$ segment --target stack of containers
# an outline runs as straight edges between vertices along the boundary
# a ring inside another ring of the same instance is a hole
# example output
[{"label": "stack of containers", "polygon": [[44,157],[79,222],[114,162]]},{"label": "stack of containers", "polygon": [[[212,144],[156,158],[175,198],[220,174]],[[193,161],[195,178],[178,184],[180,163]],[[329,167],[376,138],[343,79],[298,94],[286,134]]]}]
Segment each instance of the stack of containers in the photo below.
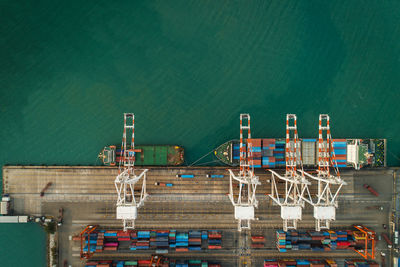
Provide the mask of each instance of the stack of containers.
[{"label": "stack of containers", "polygon": [[137,236],[136,249],[139,250],[148,250],[150,245],[150,231],[137,231]]},{"label": "stack of containers", "polygon": [[379,267],[379,264],[375,262],[371,261],[359,260],[345,260],[345,267]]},{"label": "stack of containers", "polygon": [[264,261],[264,265],[262,266],[267,267],[278,267],[279,265],[278,266],[278,261],[276,260],[265,259]]},{"label": "stack of containers", "polygon": [[221,231],[217,230],[212,230],[208,231],[208,249],[221,249],[222,241],[222,235]]},{"label": "stack of containers", "polygon": [[346,167],[347,159],[347,144],[346,139],[333,139],[333,147],[336,159],[337,165],[340,168]]},{"label": "stack of containers", "polygon": [[264,262],[264,267],[276,267],[293,266],[306,267],[304,266],[317,267],[325,267],[330,266],[332,267],[337,266],[336,262],[332,260],[318,260],[310,259],[312,260],[304,259],[283,260],[271,259],[265,259]]},{"label": "stack of containers", "polygon": [[[329,245],[331,241],[330,235],[329,232],[325,231],[321,232],[323,233],[323,237],[324,237],[321,241],[322,244],[325,245]],[[326,251],[328,251],[331,249],[328,247],[324,247],[325,252]]]},{"label": "stack of containers", "polygon": [[156,233],[155,242],[150,239],[150,246],[156,248],[156,253],[168,253],[169,241],[169,231],[167,230],[157,230]]},{"label": "stack of containers", "polygon": [[275,148],[273,152],[273,154],[275,158],[275,163],[277,167],[285,166],[285,140],[276,140],[275,143]]},{"label": "stack of containers", "polygon": [[176,237],[176,249],[177,253],[179,250],[180,252],[184,251],[188,251],[188,245],[189,237],[187,232],[177,232]]},{"label": "stack of containers", "polygon": [[337,267],[337,264],[335,260],[326,260],[327,265],[330,267]]},{"label": "stack of containers", "polygon": [[275,159],[273,151],[274,151],[275,147],[275,139],[263,139],[262,144],[262,166],[266,168],[274,168],[275,166]]},{"label": "stack of containers", "polygon": [[297,259],[299,260],[296,260],[296,266],[310,266],[310,261],[301,259]]},{"label": "stack of containers", "polygon": [[189,233],[189,250],[192,250],[197,251],[201,250],[201,233],[200,231],[190,230]]},{"label": "stack of containers", "polygon": [[99,252],[103,251],[104,241],[104,233],[105,231],[103,230],[98,232],[97,237],[96,250],[94,251]]},{"label": "stack of containers", "polygon": [[97,248],[97,242],[98,234],[96,233],[90,233],[90,240],[89,242],[88,236],[89,235],[85,234],[85,244],[86,244],[84,248],[83,249],[84,252],[87,252],[89,249],[90,247],[90,252],[95,252]]},{"label": "stack of containers", "polygon": [[138,266],[141,267],[146,267],[151,266],[151,260],[138,260]]},{"label": "stack of containers", "polygon": [[[280,252],[286,252],[287,249],[298,250],[328,251],[332,250],[341,249],[349,249],[357,245],[363,243],[361,242],[358,243],[353,241],[353,231],[324,231],[318,232],[314,231],[300,232],[293,230],[287,232],[277,231],[277,247]],[[354,236],[362,241],[366,237],[358,235],[356,231]]]},{"label": "stack of containers", "polygon": [[130,237],[132,242],[131,242],[130,246],[130,250],[136,250],[137,235],[137,231],[135,230],[134,230],[130,232]]},{"label": "stack of containers", "polygon": [[253,236],[251,237],[252,241],[251,247],[254,248],[263,248],[264,246],[265,239],[264,236]]},{"label": "stack of containers", "polygon": [[126,266],[137,266],[138,264],[138,263],[135,259],[134,261],[130,260],[131,261],[125,261],[124,264]]},{"label": "stack of containers", "polygon": [[284,231],[280,230],[278,230],[277,232],[276,230],[277,243],[277,247],[279,252],[286,252],[286,233]]},{"label": "stack of containers", "polygon": [[262,144],[262,139],[249,139],[246,141],[252,145],[251,149],[253,160],[254,169],[255,168],[261,168],[261,160],[262,154],[261,150]]},{"label": "stack of containers", "polygon": [[208,238],[208,232],[205,230],[204,229],[201,233],[201,239],[203,240],[207,240]]},{"label": "stack of containers", "polygon": [[112,261],[110,260],[106,261],[102,261],[92,262],[88,262],[84,265],[87,267],[111,267],[112,265]]},{"label": "stack of containers", "polygon": [[360,231],[355,231],[354,230],[353,235],[355,242],[356,247],[357,245],[361,245],[365,244],[365,240],[366,238],[365,234]]},{"label": "stack of containers", "polygon": [[104,232],[104,239],[105,237],[104,244],[104,250],[107,251],[116,251],[118,248],[117,235],[117,231],[108,230]]},{"label": "stack of containers", "polygon": [[176,230],[170,230],[169,235],[169,247],[171,248],[175,248],[176,246]]},{"label": "stack of containers", "polygon": [[126,231],[127,232],[121,231],[117,231],[117,240],[120,241],[130,241],[130,232]]},{"label": "stack of containers", "polygon": [[310,265],[308,266],[313,267],[326,267],[326,265],[324,261],[320,260],[310,260]]},{"label": "stack of containers", "polygon": [[104,243],[104,250],[107,251],[116,251],[118,248],[119,243],[117,242],[108,242]]},{"label": "stack of containers", "polygon": [[238,143],[234,143],[233,146],[233,160],[239,160],[240,158],[240,144]]}]

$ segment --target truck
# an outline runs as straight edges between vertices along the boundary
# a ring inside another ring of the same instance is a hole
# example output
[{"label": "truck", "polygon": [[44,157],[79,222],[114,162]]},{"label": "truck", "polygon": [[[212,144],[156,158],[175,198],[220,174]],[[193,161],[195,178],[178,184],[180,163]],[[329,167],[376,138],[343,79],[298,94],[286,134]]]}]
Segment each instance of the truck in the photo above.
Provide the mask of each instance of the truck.
[{"label": "truck", "polygon": [[172,183],[168,183],[156,182],[155,185],[158,186],[167,187],[171,187],[174,185]]},{"label": "truck", "polygon": [[379,193],[374,190],[370,185],[366,184],[365,184],[362,186],[371,192],[371,193],[377,197],[379,196]]},{"label": "truck", "polygon": [[62,207],[60,208],[59,209],[59,213],[57,223],[58,226],[61,226],[63,222],[63,213],[64,211]]},{"label": "truck", "polygon": [[210,174],[206,175],[207,178],[223,178],[224,176],[224,175]]},{"label": "truck", "polygon": [[387,243],[388,248],[392,248],[392,243],[386,233],[382,233],[381,235],[385,240]]},{"label": "truck", "polygon": [[367,206],[366,209],[369,210],[376,210],[383,211],[384,209],[384,207],[382,206]]},{"label": "truck", "polygon": [[48,182],[45,187],[44,187],[40,193],[40,197],[43,197],[45,193],[45,192],[52,184],[52,182]]},{"label": "truck", "polygon": [[178,178],[194,178],[194,175],[192,174],[179,174],[175,176]]}]

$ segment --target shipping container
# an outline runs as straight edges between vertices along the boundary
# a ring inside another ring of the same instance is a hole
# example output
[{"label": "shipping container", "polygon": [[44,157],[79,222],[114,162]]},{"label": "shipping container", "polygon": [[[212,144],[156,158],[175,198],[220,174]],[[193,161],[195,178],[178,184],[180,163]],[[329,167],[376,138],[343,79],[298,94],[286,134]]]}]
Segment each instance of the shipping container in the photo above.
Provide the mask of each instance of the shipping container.
[{"label": "shipping container", "polygon": [[179,174],[181,175],[176,175],[176,177],[181,178],[192,178],[196,177],[192,174]]}]

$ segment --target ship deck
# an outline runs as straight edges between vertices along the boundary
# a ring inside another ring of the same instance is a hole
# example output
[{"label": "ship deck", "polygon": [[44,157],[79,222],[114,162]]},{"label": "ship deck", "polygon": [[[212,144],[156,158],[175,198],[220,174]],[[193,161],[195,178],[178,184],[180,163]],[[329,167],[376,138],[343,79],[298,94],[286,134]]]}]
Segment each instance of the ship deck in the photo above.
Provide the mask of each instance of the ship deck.
[{"label": "ship deck", "polygon": [[[239,247],[233,240],[248,240],[250,233],[240,235],[237,231],[237,225],[233,215],[233,208],[227,196],[229,181],[225,167],[173,167],[167,168],[151,167],[148,173],[147,191],[150,195],[144,206],[140,208],[136,225],[137,229],[220,229],[224,231],[223,249],[219,251],[211,251],[196,253],[197,258],[210,260],[217,259],[225,266],[240,266],[245,258],[250,259],[256,267],[265,258],[320,257],[359,258],[357,253],[350,251],[321,252],[305,251],[290,251],[280,254],[275,247],[274,230],[283,228],[279,207],[274,205],[265,195],[271,192],[270,183],[271,175],[263,170],[256,170],[262,184],[257,189],[257,197],[259,204],[256,214],[257,219],[252,224],[252,234],[264,233],[267,237],[266,249],[250,249],[250,256],[238,256]],[[115,210],[116,194],[113,180],[117,174],[117,168],[109,167],[57,166],[4,166],[3,171],[3,191],[10,194],[13,200],[12,205],[15,214],[34,215],[51,215],[57,217],[59,207],[65,208],[64,224],[59,229],[58,235],[60,247],[59,263],[66,259],[73,266],[84,266],[79,259],[79,242],[69,240],[69,236],[79,233],[87,224],[97,224],[103,227],[120,228],[122,223],[115,219]],[[394,170],[388,169],[375,170],[347,171],[342,172],[342,178],[349,184],[344,187],[340,197],[336,221],[332,223],[332,228],[351,229],[351,224],[363,224],[375,230],[379,233],[385,231],[381,228],[383,223],[389,225],[389,212],[393,209],[392,196]],[[150,257],[151,251],[144,252],[110,253],[94,254],[98,257],[128,258]],[[303,220],[299,222],[299,229],[314,229],[314,223],[311,206],[307,205],[303,212]],[[378,199],[361,186],[367,182],[381,194]],[[169,256],[182,258],[192,256],[193,252],[172,252]],[[367,206],[384,205],[385,214],[377,210],[366,210]],[[195,179],[177,178],[175,174],[195,174]],[[39,196],[41,190],[50,181],[53,185],[47,190],[44,197]],[[383,251],[390,255],[383,242],[378,242],[378,251]],[[173,183],[173,187],[154,186],[155,182]],[[206,174],[225,174],[224,178],[206,178]],[[311,186],[311,192],[316,193],[316,186]]]}]

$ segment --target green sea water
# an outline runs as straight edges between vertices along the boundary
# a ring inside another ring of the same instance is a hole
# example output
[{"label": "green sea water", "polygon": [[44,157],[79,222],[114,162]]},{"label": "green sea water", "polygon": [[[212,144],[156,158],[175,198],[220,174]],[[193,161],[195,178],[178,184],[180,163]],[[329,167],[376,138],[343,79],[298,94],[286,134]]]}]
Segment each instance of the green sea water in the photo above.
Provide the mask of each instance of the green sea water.
[{"label": "green sea water", "polygon": [[[400,104],[400,1],[277,1],[45,1],[13,1],[5,0],[0,2],[0,60],[0,165],[9,164],[96,164],[97,153],[105,145],[120,143],[122,132],[122,112],[134,112],[136,116],[136,142],[142,144],[177,144],[185,146],[187,163],[191,163],[221,143],[239,136],[239,112],[249,112],[252,117],[252,134],[256,137],[284,137],[285,113],[297,113],[300,137],[317,137],[318,114],[327,112],[331,117],[332,134],[334,138],[375,137],[388,139],[388,165],[400,165]],[[45,266],[45,237],[38,225],[0,225],[0,266]]]}]

